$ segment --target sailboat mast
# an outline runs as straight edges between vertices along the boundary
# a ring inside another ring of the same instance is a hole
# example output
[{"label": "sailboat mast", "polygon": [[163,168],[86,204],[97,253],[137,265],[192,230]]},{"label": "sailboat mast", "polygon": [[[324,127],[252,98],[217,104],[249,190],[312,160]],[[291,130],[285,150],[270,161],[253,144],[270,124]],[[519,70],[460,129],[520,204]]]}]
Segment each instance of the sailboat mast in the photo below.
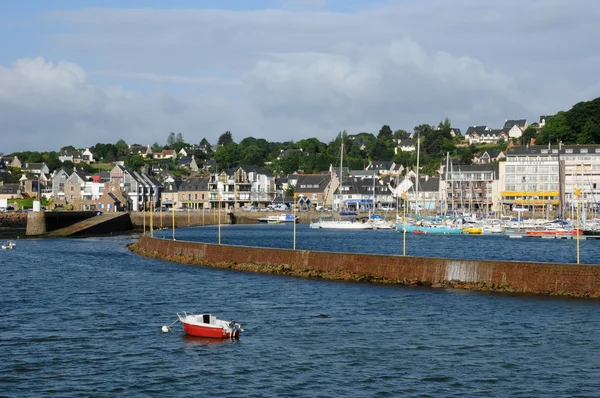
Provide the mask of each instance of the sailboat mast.
[{"label": "sailboat mast", "polygon": [[419,215],[419,207],[418,203],[419,197],[419,170],[420,162],[419,164],[420,148],[420,133],[418,130],[417,135],[417,161],[416,174],[416,178],[415,185],[416,183],[415,192],[415,208],[416,206],[415,214]]},{"label": "sailboat mast", "polygon": [[444,199],[444,216],[446,216],[448,212],[448,200],[447,202],[448,195],[448,191],[447,193],[448,187],[448,181],[449,161],[449,152],[447,152],[446,162],[445,177],[445,190],[444,190],[446,193]]},{"label": "sailboat mast", "polygon": [[339,211],[342,211],[343,205],[343,155],[344,151],[343,136],[342,139],[341,147],[340,164],[340,182],[339,186],[340,190],[340,206]]}]

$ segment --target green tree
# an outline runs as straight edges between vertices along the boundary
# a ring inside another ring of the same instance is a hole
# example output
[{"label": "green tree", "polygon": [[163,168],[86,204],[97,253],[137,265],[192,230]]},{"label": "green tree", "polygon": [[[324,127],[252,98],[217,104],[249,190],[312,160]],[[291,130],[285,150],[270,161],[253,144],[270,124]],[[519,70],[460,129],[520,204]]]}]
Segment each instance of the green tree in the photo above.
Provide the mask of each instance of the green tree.
[{"label": "green tree", "polygon": [[181,132],[178,132],[176,136],[175,141],[176,145],[178,143],[183,143],[184,141],[183,136]]},{"label": "green tree", "polygon": [[585,145],[592,144],[596,143],[600,137],[600,126],[596,120],[589,118],[584,125],[581,132],[577,137],[577,144],[581,145]]},{"label": "green tree", "polygon": [[201,147],[203,145],[209,146],[210,148],[210,144],[206,138],[203,138],[200,142]]},{"label": "green tree", "polygon": [[229,131],[227,131],[220,135],[217,145],[227,146],[229,143],[233,142],[233,138],[231,132]]},{"label": "green tree", "polygon": [[151,149],[154,152],[160,152],[164,149],[163,148],[158,142],[154,142],[156,143],[152,144]]},{"label": "green tree", "polygon": [[128,146],[124,139],[119,139],[115,144],[115,146],[117,150],[117,156],[125,156]]},{"label": "green tree", "polygon": [[532,138],[536,138],[537,132],[536,126],[530,125],[525,130],[522,135],[521,139],[521,143],[522,145],[526,145],[530,143]]},{"label": "green tree", "polygon": [[304,139],[297,142],[294,146],[298,149],[301,149],[311,154],[325,153],[327,148],[326,144],[313,137],[313,138]]},{"label": "green tree", "polygon": [[174,144],[175,144],[176,140],[175,134],[174,132],[170,132],[167,138],[167,147],[170,149],[172,149]]},{"label": "green tree", "polygon": [[52,172],[58,169],[62,166],[62,162],[59,159],[55,152],[51,152],[55,155],[48,155],[44,160],[46,164],[50,171],[51,172]]},{"label": "green tree", "polygon": [[400,130],[396,130],[393,134],[393,138],[397,139],[398,140],[405,139],[409,139],[410,137],[410,133],[407,132],[407,131],[399,129]]},{"label": "green tree", "polygon": [[378,140],[389,141],[393,139],[393,132],[389,125],[383,125],[381,129],[380,128],[379,133],[377,137]]},{"label": "green tree", "polygon": [[537,142],[539,144],[544,145],[550,142],[555,143],[558,141],[562,141],[564,143],[574,143],[575,141],[572,135],[572,131],[568,124],[566,113],[561,111],[548,120],[542,131],[539,135]]},{"label": "green tree", "polygon": [[252,145],[252,146],[242,149],[243,155],[242,154],[241,164],[262,166],[264,162],[264,151],[256,145]]},{"label": "green tree", "polygon": [[67,145],[69,146],[65,146],[60,149],[60,151],[61,153],[65,151],[74,151],[75,149],[75,147],[71,145]]},{"label": "green tree", "polygon": [[215,153],[214,158],[217,163],[217,167],[221,170],[222,169],[227,169],[238,165],[240,160],[240,151],[238,145],[234,142],[230,142],[227,146],[223,146],[219,147]]},{"label": "green tree", "polygon": [[130,156],[125,159],[125,166],[133,170],[138,170],[145,165],[145,163],[144,158],[140,155],[132,155],[134,156]]},{"label": "green tree", "polygon": [[369,152],[369,157],[373,160],[383,161],[387,161],[391,160],[394,154],[393,151],[388,148],[384,140],[377,139],[375,143],[371,148]]},{"label": "green tree", "polygon": [[299,169],[300,161],[300,156],[299,152],[295,151],[288,155],[283,157],[279,160],[279,166],[281,171],[286,174],[290,174]]},{"label": "green tree", "polygon": [[288,197],[293,197],[293,196],[295,192],[295,185],[289,183],[285,191],[285,196]]}]

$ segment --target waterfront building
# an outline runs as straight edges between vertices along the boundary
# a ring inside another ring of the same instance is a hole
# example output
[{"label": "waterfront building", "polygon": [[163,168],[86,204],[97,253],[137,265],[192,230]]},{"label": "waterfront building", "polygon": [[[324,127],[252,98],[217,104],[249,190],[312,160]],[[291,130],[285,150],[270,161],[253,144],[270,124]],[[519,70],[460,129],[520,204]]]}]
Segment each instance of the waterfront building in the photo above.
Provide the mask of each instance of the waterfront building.
[{"label": "waterfront building", "polygon": [[367,211],[383,207],[393,207],[396,200],[393,196],[388,186],[389,177],[377,176],[367,177],[343,177],[341,193],[338,185],[335,190],[333,197],[333,209],[338,210]]},{"label": "waterfront building", "polygon": [[337,188],[337,178],[334,180],[330,174],[300,174],[295,185],[296,203],[299,209],[307,210],[313,206],[321,206],[328,207],[332,205],[334,188]]},{"label": "waterfront building", "polygon": [[206,208],[210,208],[210,203],[209,199],[210,195],[209,190],[209,177],[190,177],[183,181],[178,188],[178,200],[181,206],[180,208],[194,210],[202,210]]},{"label": "waterfront building", "polygon": [[241,166],[237,168],[228,170],[223,170],[210,176],[209,187],[211,207],[217,208],[220,201],[222,206],[226,206],[230,208],[239,208],[248,205],[254,205],[258,207],[265,207],[273,202],[277,193],[275,185],[275,178],[272,173],[257,166]]},{"label": "waterfront building", "polygon": [[69,206],[75,211],[94,210],[97,208],[98,200],[102,195],[105,187],[103,182],[95,182],[93,178],[86,172],[82,170],[74,170],[70,172],[64,169],[60,169],[54,175],[52,183],[52,193],[55,199],[54,203],[55,207],[60,207],[65,208]]},{"label": "waterfront building", "polygon": [[50,181],[50,174],[43,174],[35,175],[30,173],[26,173],[19,179],[21,195],[24,197],[36,197],[37,199],[39,193],[40,198],[50,198],[52,194],[52,185]]},{"label": "waterfront building", "polygon": [[184,182],[179,179],[174,179],[171,177],[167,177],[163,183],[163,190],[161,191],[161,195],[160,202],[161,206],[180,208],[181,206],[180,204],[178,190],[179,192],[179,186]]},{"label": "waterfront building", "polygon": [[162,186],[156,179],[146,174],[131,170],[123,166],[117,165],[110,171],[110,181],[117,180],[122,192],[128,196],[131,200],[132,206],[129,210],[136,211],[140,211],[145,208],[148,209],[150,205],[155,207],[159,200]]},{"label": "waterfront building", "polygon": [[498,201],[493,198],[498,198],[500,183],[500,177],[499,164],[491,163],[492,164],[471,165],[449,164],[447,168],[445,164],[440,168],[440,176],[443,182],[440,186],[440,208],[442,212],[450,212],[464,214],[472,214],[474,213],[482,215],[489,214],[490,211],[498,211]]},{"label": "waterfront building", "polygon": [[441,204],[440,185],[440,181],[439,177],[419,176],[418,188],[417,186],[415,174],[411,172],[409,175],[409,179],[412,185],[412,188],[408,190],[406,200],[408,204],[408,209],[413,211],[417,209],[435,213],[439,211]]},{"label": "waterfront building", "polygon": [[530,146],[509,148],[504,168],[501,172],[502,199],[505,204],[512,207],[525,207],[532,211],[556,212],[556,215],[566,217],[576,202],[574,191],[576,187],[582,188],[582,196],[578,199],[585,204],[586,208],[596,207],[600,196],[600,145],[564,145],[560,144],[549,146]]}]

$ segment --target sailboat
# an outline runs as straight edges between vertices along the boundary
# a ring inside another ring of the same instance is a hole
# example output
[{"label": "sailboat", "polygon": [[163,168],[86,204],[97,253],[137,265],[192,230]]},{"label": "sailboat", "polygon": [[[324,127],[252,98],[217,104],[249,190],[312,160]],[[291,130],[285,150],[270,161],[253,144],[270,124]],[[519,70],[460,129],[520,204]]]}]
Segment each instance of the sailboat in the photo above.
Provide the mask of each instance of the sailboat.
[{"label": "sailboat", "polygon": [[356,230],[361,230],[374,229],[369,219],[353,217],[345,219],[341,219],[343,203],[343,152],[344,146],[342,141],[341,147],[340,164],[340,177],[339,175],[340,182],[339,186],[340,198],[340,206],[338,214],[340,218],[336,220],[330,219],[331,220],[320,219],[316,222],[310,224],[310,228],[315,229],[333,229]]},{"label": "sailboat", "polygon": [[[422,219],[418,222],[408,224],[399,220],[397,221],[396,226],[397,231],[418,234],[462,234],[462,229],[460,225],[450,224],[446,224],[440,221],[426,220]],[[418,173],[420,164],[419,163],[420,137],[417,138],[417,161],[415,185],[415,218],[418,217],[419,210],[418,199],[419,175]]]}]

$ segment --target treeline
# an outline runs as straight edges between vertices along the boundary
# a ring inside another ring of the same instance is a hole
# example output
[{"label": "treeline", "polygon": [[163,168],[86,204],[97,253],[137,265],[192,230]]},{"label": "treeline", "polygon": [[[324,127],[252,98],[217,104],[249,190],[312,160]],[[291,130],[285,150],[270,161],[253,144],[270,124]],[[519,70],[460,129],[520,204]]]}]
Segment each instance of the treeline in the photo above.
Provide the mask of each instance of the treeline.
[{"label": "treeline", "polygon": [[545,144],[549,143],[556,144],[557,141],[561,141],[565,144],[577,144],[581,145],[590,144],[600,144],[600,97],[590,101],[577,103],[569,111],[562,111],[553,116],[547,121],[545,126],[537,133],[536,140],[536,144]]},{"label": "treeline", "polygon": [[[560,112],[550,118],[542,129],[533,122],[517,142],[478,146],[466,144],[463,136],[451,137],[451,122],[447,118],[436,126],[424,124],[415,127],[412,134],[403,130],[394,130],[388,125],[383,125],[376,135],[368,132],[349,134],[344,130],[327,144],[314,137],[297,141],[271,142],[261,138],[247,137],[236,143],[231,132],[227,131],[220,135],[215,151],[206,138],[199,141],[193,154],[198,164],[207,159],[215,159],[217,169],[227,169],[241,165],[258,165],[277,173],[290,173],[300,170],[306,173],[316,173],[328,170],[330,166],[339,167],[342,142],[344,149],[344,166],[353,169],[362,169],[371,161],[392,161],[410,167],[416,165],[417,151],[409,152],[396,151],[398,140],[420,137],[420,164],[424,173],[435,174],[448,152],[455,161],[468,165],[475,154],[485,149],[506,149],[507,145],[525,145],[534,137],[536,144],[554,143],[561,141],[565,144],[600,144],[600,97],[591,101],[578,103],[569,110]],[[115,143],[99,143],[89,148],[99,162],[110,163],[122,158],[128,167],[138,169],[157,160],[147,159],[137,155],[131,156],[127,154],[128,144],[122,138]],[[11,153],[25,163],[45,162],[52,172],[60,167],[74,167],[70,162],[61,163],[58,158],[61,151],[76,149],[68,145],[59,151],[39,152],[28,151]],[[183,134],[170,132],[163,146],[157,142],[151,145],[152,152],[159,152],[165,149],[172,149],[178,152],[193,145],[184,139]],[[175,168],[176,160],[167,165],[173,172],[186,173]],[[79,166],[90,172],[95,171],[93,166],[81,164]],[[5,175],[4,180],[16,177]]]},{"label": "treeline", "polygon": [[[287,174],[299,170],[305,173],[316,173],[328,170],[330,166],[339,167],[341,158],[342,142],[344,150],[343,166],[352,169],[363,169],[372,161],[392,161],[407,166],[416,165],[416,152],[396,151],[398,140],[409,139],[411,134],[403,130],[393,131],[389,125],[383,125],[376,136],[366,132],[350,135],[345,131],[339,132],[335,139],[325,143],[313,137],[295,142],[269,142],[263,139],[248,137],[237,143],[232,139],[230,131],[218,138],[221,145],[213,155],[218,168],[223,169],[248,164],[263,166],[272,171]],[[426,124],[415,127],[413,138],[419,137],[421,141],[421,164],[425,171],[435,172],[447,151],[452,151],[454,156],[466,152],[469,163],[471,158],[471,148],[460,148],[456,146],[464,141],[463,137],[451,137],[451,122],[446,118],[437,127]]]}]

